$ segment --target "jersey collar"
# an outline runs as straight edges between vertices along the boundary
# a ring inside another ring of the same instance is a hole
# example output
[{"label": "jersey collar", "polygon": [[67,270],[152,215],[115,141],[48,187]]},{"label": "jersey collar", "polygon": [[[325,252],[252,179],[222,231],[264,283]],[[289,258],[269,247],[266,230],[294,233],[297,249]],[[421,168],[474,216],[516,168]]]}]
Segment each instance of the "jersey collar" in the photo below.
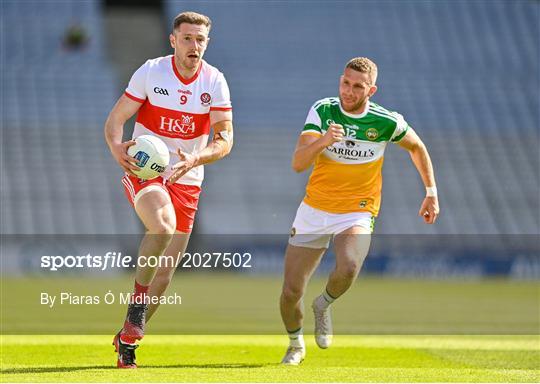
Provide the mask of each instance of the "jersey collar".
[{"label": "jersey collar", "polygon": [[345,115],[349,117],[358,119],[366,116],[369,110],[370,104],[370,102],[368,98],[364,111],[362,113],[358,114],[352,114],[347,112],[342,108],[341,103],[340,101],[339,103],[339,107],[341,112]]},{"label": "jersey collar", "polygon": [[191,78],[187,79],[181,76],[181,75],[176,66],[174,58],[174,55],[171,56],[172,67],[174,72],[176,76],[184,85],[188,85],[195,81],[198,77],[202,69],[203,64],[203,60],[201,60],[201,62],[197,71]]}]

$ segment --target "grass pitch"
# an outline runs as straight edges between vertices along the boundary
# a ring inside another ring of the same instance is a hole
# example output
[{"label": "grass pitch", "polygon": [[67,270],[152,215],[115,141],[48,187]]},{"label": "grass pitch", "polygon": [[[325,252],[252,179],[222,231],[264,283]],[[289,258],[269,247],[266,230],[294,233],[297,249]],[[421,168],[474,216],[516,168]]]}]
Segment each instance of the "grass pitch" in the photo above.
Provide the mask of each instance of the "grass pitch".
[{"label": "grass pitch", "polygon": [[[535,281],[515,281],[499,279],[465,281],[461,280],[425,280],[361,277],[355,285],[333,305],[334,328],[337,333],[355,335],[454,335],[537,334],[540,330],[540,285]],[[162,305],[148,326],[148,334],[213,335],[280,335],[283,331],[278,305],[282,282],[280,276],[233,274],[178,273],[167,292],[182,295],[182,305]],[[114,304],[83,305],[57,304],[52,308],[40,304],[41,292],[57,295],[61,292],[69,292],[75,295],[98,295],[102,298],[108,292],[131,292],[133,283],[132,275],[105,278],[62,276],[54,278],[47,277],[1,278],[1,325],[3,334],[73,334],[89,334],[100,335],[114,333],[123,321],[127,308],[117,300]],[[306,333],[314,328],[309,306],[314,297],[323,291],[327,280],[323,277],[316,277],[310,282],[305,299],[307,314],[305,321]]]},{"label": "grass pitch", "polygon": [[[383,279],[364,277],[333,306],[335,337],[334,345],[329,350],[320,350],[315,345],[312,336],[307,335],[307,359],[298,367],[284,367],[279,365],[288,342],[284,335],[277,305],[281,286],[280,277],[215,274],[179,274],[168,291],[181,293],[183,300],[181,305],[162,306],[147,328],[147,335],[137,351],[138,370],[118,370],[111,342],[125,315],[125,305],[61,305],[51,308],[40,304],[40,292],[55,294],[62,291],[91,295],[131,290],[132,276],[99,279],[70,277],[49,278],[37,277],[18,278],[4,277],[1,283],[1,382],[540,382],[540,319],[538,282],[518,282],[498,279],[480,281]],[[311,281],[306,298],[305,332],[312,332],[313,321],[308,304],[324,287],[325,279],[318,276]]]},{"label": "grass pitch", "polygon": [[2,337],[2,382],[11,382],[359,382],[538,382],[540,378],[539,363],[540,357],[538,336],[336,336],[334,345],[328,351],[316,348],[311,336],[307,336],[308,357],[300,367],[286,367],[278,365],[288,340],[285,336],[234,336],[191,335],[187,336],[148,335],[138,350],[139,370],[119,370],[114,367],[115,361],[110,335],[75,336],[71,335],[59,336],[11,335]]}]

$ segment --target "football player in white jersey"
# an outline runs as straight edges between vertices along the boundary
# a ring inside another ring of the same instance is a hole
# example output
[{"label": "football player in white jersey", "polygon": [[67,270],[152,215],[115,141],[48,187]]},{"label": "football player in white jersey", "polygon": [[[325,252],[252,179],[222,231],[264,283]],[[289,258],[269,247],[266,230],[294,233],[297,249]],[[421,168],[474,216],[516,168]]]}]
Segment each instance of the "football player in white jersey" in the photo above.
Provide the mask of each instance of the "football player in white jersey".
[{"label": "football player in white jersey", "polygon": [[[203,177],[203,165],[221,159],[230,152],[233,142],[232,110],[228,87],[223,74],[202,59],[208,45],[211,22],[207,16],[192,12],[183,12],[175,18],[170,40],[174,55],[149,60],[134,73],[124,95],[120,97],[110,113],[105,125],[105,138],[114,158],[126,173],[122,181],[127,196],[145,227],[146,233],[140,245],[139,255],[173,255],[179,260],[186,248],[192,227]],[[148,305],[149,297],[161,296],[169,284],[176,266],[145,267],[137,266],[134,291],[123,327],[114,338],[113,343],[118,354],[117,366],[121,368],[136,368],[135,355],[136,342],[143,338],[145,324],[157,308],[156,304]],[[133,140],[122,142],[123,124],[137,112],[137,119],[132,139],[143,134],[156,135],[166,143],[171,153],[171,163],[162,176],[152,180],[140,180],[134,174],[137,160],[127,154],[127,149],[134,144]],[[211,127],[214,133],[212,139],[208,144]]]}]

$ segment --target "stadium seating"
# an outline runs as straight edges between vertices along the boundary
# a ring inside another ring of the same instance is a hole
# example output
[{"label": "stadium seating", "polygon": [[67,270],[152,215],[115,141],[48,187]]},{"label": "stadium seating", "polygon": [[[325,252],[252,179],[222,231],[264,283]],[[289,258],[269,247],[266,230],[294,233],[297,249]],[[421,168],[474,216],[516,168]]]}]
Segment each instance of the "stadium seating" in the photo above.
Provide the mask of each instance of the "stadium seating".
[{"label": "stadium seating", "polygon": [[[141,230],[124,197],[119,180],[121,173],[114,163],[103,140],[103,123],[118,94],[116,78],[105,58],[103,30],[101,20],[101,2],[96,1],[8,1],[2,2],[2,171],[1,179],[2,233],[34,234],[135,233]],[[88,43],[79,50],[70,50],[62,43],[66,30],[72,25],[83,26],[89,37]]]},{"label": "stadium seating", "polygon": [[[292,151],[310,105],[318,99],[336,94],[339,74],[348,58],[361,55],[373,58],[379,65],[379,90],[373,101],[400,112],[419,133],[429,147],[436,169],[442,212],[438,225],[424,226],[416,215],[423,195],[420,181],[405,152],[389,144],[384,172],[383,205],[376,233],[389,234],[524,234],[539,233],[539,157],[538,153],[539,47],[538,3],[527,1],[444,1],[272,2],[170,1],[165,3],[169,23],[179,11],[192,10],[208,14],[213,20],[210,45],[206,58],[225,72],[231,89],[235,114],[236,146],[228,161],[207,168],[206,193],[202,200],[199,215],[200,230],[206,233],[287,233],[303,193],[306,175],[294,174],[289,165]],[[226,225],[232,218],[235,225]]]},{"label": "stadium seating", "polygon": [[[405,152],[389,144],[384,173],[383,207],[376,227],[379,234],[514,234],[539,233],[538,111],[539,49],[538,2],[528,1],[364,1],[358,2],[170,1],[164,1],[167,26],[182,9],[207,13],[214,21],[206,59],[224,72],[231,88],[235,118],[235,148],[227,160],[208,167],[197,223],[200,233],[288,233],[297,206],[302,198],[307,175],[294,173],[288,164],[309,106],[318,99],[336,94],[339,74],[346,60],[359,55],[372,57],[379,65],[379,91],[373,100],[403,114],[428,145],[436,168],[442,211],[438,226],[424,226],[416,215],[423,194],[421,183]],[[2,1],[2,172],[1,177],[2,233],[138,233],[141,229],[117,182],[121,174],[104,143],[101,127],[121,88],[105,56],[100,1]],[[91,40],[82,51],[70,51],[61,46],[65,29],[74,24],[86,27]]]}]

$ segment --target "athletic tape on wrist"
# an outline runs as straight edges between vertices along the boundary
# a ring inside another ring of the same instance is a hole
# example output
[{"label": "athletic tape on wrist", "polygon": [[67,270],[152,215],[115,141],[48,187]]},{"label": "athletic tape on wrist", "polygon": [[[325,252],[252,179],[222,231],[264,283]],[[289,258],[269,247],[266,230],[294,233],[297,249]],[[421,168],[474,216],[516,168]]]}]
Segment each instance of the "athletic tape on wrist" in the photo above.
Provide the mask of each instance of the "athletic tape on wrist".
[{"label": "athletic tape on wrist", "polygon": [[432,186],[434,187],[426,187],[426,197],[436,197],[437,195],[437,190],[436,186]]}]

